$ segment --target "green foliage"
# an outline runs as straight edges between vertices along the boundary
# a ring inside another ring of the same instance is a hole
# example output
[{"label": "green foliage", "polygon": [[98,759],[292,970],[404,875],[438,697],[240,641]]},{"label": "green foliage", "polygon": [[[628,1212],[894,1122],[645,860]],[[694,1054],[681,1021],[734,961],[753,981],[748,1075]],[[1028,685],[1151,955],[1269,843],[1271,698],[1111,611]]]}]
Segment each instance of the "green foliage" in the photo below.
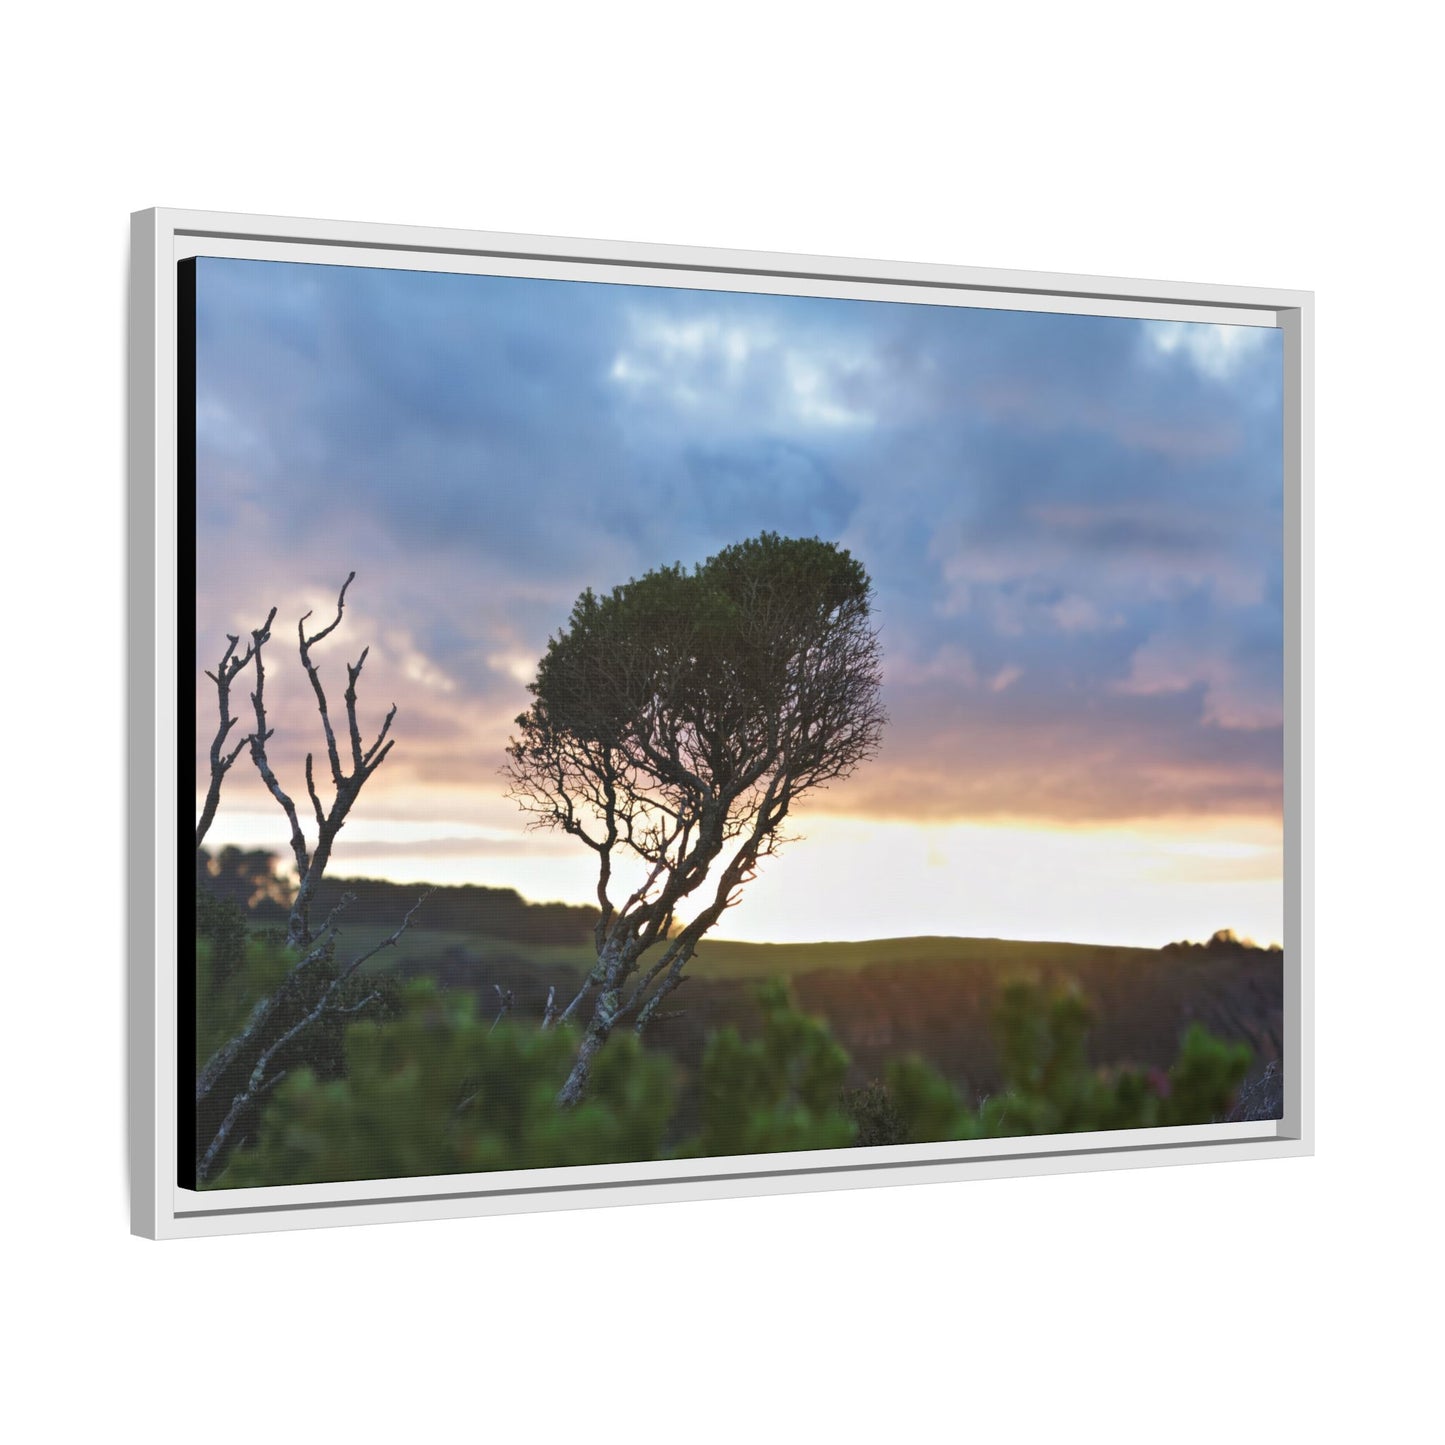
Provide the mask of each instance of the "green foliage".
[{"label": "green foliage", "polygon": [[[673,1068],[667,1057],[644,1051],[632,1034],[615,1036],[597,1056],[586,1098],[573,1108],[558,1107],[557,1096],[573,1062],[577,1039],[565,1029],[542,1032],[533,1021],[492,1023],[476,1014],[471,994],[446,994],[428,980],[408,986],[397,1018],[351,1023],[339,1044],[345,1071],[328,1081],[315,1067],[293,1067],[268,1102],[257,1140],[235,1154],[218,1187],[409,1177],[659,1159],[675,1102]],[[758,990],[763,1016],[759,1037],[747,1041],[731,1026],[714,1034],[706,1045],[700,1079],[699,1133],[673,1152],[680,1157],[710,1157],[868,1145],[1050,1134],[1209,1122],[1224,1115],[1248,1068],[1249,1051],[1191,1026],[1169,1072],[1093,1068],[1086,1059],[1091,1010],[1077,988],[1047,992],[1036,984],[1014,983],[1001,996],[995,1022],[1008,1082],[1002,1092],[976,1106],[926,1062],[913,1056],[892,1064],[886,1083],[844,1090],[849,1058],[822,1021],[799,1012],[783,982],[771,982]]]},{"label": "green foliage", "polygon": [[508,748],[517,801],[555,826],[576,832],[579,808],[630,815],[674,791],[694,813],[708,797],[729,809],[774,771],[787,778],[792,796],[849,772],[877,746],[883,719],[876,639],[869,628],[870,584],[862,565],[833,543],[765,534],[722,551],[688,571],[679,564],[654,569],[600,596],[589,588],[577,599],[564,629],[550,640],[533,685],[534,705],[517,719],[519,734]]},{"label": "green foliage", "polygon": [[195,888],[195,915],[197,940],[205,944],[208,992],[223,988],[243,964],[247,932],[247,917],[244,909],[233,901],[219,897],[208,887],[198,881]]},{"label": "green foliage", "polygon": [[197,1061],[202,1063],[240,1031],[255,1004],[273,992],[285,978],[294,960],[277,934],[267,931],[248,936],[246,916],[235,903],[217,898],[198,886],[196,898],[196,1029]]},{"label": "green foliage", "polygon": [[[226,900],[210,899],[203,908],[198,892],[196,955],[196,1057],[199,1066],[243,1029],[255,1005],[284,988],[299,956],[287,947],[280,929],[262,929],[247,933],[244,915]],[[305,1064],[327,1078],[340,1071],[342,1032],[351,1019],[332,1015],[312,1026],[276,1061],[279,1068]],[[364,1009],[369,1018],[389,1017],[396,1012],[399,989],[391,977],[356,975],[339,989],[335,1002],[339,1009],[353,1008],[372,995],[379,996]],[[296,988],[276,1017],[269,1037],[278,1037],[309,1010],[324,987],[336,976],[336,964],[323,960],[307,968],[305,989]]]},{"label": "green foliage", "polygon": [[1110,1069],[1090,1067],[1087,1056],[1087,1037],[1093,1011],[1076,987],[1047,993],[1036,984],[1018,981],[1005,988],[995,1017],[1006,1078],[1005,1090],[974,1108],[924,1061],[914,1057],[895,1063],[889,1070],[888,1094],[904,1121],[910,1142],[1019,1136],[1206,1123],[1222,1117],[1249,1069],[1250,1051],[1245,1045],[1225,1043],[1195,1024],[1185,1034],[1178,1059],[1167,1074],[1128,1067]]},{"label": "green foliage", "polygon": [[787,683],[800,651],[857,624],[869,611],[870,585],[864,569],[846,550],[814,538],[796,540],[767,533],[727,548],[689,571],[678,564],[657,568],[600,596],[588,588],[577,600],[564,631],[550,641],[532,689],[539,702],[532,719],[518,719],[524,728],[545,717],[548,726],[601,742],[616,742],[630,733],[660,696],[676,717],[706,727],[709,737],[731,738],[725,724],[753,719],[760,709],[774,714],[788,705]]},{"label": "green foliage", "polygon": [[1212,1121],[1227,1110],[1249,1070],[1252,1055],[1244,1044],[1231,1044],[1212,1035],[1200,1025],[1194,1023],[1186,1032],[1178,1061],[1169,1072],[1167,1096],[1161,1101],[1161,1124],[1187,1124]]},{"label": "green foliage", "polygon": [[597,1061],[588,1098],[574,1109],[559,1109],[555,1098],[572,1062],[577,1040],[565,1030],[541,1031],[532,1023],[492,1025],[476,1016],[470,995],[441,995],[430,982],[415,983],[405,991],[401,1017],[391,1023],[355,1023],[345,1032],[345,1077],[322,1082],[310,1068],[291,1073],[278,1087],[265,1113],[257,1145],[237,1152],[218,1187],[325,1182],[657,1159],[672,1103],[670,1062],[644,1053],[632,1037],[616,1039]]},{"label": "green foliage", "polygon": [[[559,1107],[556,1098],[573,1060],[577,1039],[564,1028],[542,1032],[531,1022],[492,1024],[476,1015],[471,996],[440,993],[429,981],[406,989],[399,1019],[357,1023],[345,1031],[345,1076],[325,1082],[308,1068],[291,1072],[268,1103],[256,1143],[237,1152],[216,1187],[244,1187],[609,1163],[662,1158],[664,1132],[674,1107],[672,1064],[663,1056],[645,1052],[632,1034],[614,1037],[597,1057],[586,1098],[572,1108]],[[746,1043],[730,1028],[711,1039],[702,1070],[702,1132],[676,1152],[689,1157],[842,1147],[853,1142],[857,1127],[838,1102],[849,1059],[821,1022],[796,1012],[785,987],[774,983],[760,991],[765,1023],[760,1039]]]},{"label": "green foliage", "polygon": [[952,1084],[915,1053],[892,1063],[888,1068],[887,1089],[893,1104],[903,1121],[906,1143],[926,1143],[978,1137],[977,1124],[967,1104]]},{"label": "green foliage", "polygon": [[840,1101],[842,1109],[853,1121],[856,1127],[855,1144],[860,1147],[884,1146],[908,1142],[907,1125],[882,1082],[875,1079],[866,1086],[844,1090]]},{"label": "green foliage", "polygon": [[773,981],[757,991],[765,1019],[760,1039],[746,1043],[731,1026],[718,1032],[709,1042],[702,1062],[702,1133],[682,1152],[701,1157],[840,1147],[853,1143],[858,1127],[841,1106],[840,1093],[850,1060],[823,1022],[796,1011],[786,985]]}]

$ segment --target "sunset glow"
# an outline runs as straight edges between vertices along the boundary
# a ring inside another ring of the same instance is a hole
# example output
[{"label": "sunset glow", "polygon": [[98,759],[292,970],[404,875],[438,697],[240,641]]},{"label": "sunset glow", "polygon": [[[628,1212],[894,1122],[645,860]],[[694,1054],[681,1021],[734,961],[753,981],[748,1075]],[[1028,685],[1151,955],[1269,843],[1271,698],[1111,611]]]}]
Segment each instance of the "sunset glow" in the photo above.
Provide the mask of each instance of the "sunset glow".
[{"label": "sunset glow", "polygon": [[[873,580],[889,722],[880,754],[788,821],[792,842],[765,866],[717,931],[736,940],[787,942],[942,934],[1153,945],[1230,928],[1264,943],[1282,936],[1282,360],[1271,329],[240,261],[198,262],[197,773],[204,784],[215,696],[200,670],[278,607],[267,681],[276,769],[300,798],[304,752],[320,748],[318,717],[293,647],[297,617],[334,611],[337,586],[355,569],[343,626],[317,650],[329,683],[368,645],[360,708],[372,731],[394,701],[396,750],[367,788],[335,851],[332,874],[511,886],[534,900],[592,901],[596,860],[563,836],[527,830],[499,772],[540,654],[583,588],[608,589],[665,562],[691,564],[764,529],[837,541],[861,561]],[[243,757],[230,778],[208,843],[285,850],[284,822]]]}]

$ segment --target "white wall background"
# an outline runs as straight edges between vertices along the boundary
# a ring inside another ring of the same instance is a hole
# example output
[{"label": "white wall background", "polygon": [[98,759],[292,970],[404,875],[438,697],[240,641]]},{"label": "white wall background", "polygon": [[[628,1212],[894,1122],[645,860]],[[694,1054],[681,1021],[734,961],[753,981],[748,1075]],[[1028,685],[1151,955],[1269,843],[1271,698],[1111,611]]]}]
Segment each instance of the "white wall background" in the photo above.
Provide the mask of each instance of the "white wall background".
[{"label": "white wall background", "polygon": [[[1418,1438],[1438,1307],[1438,1210],[1426,1187],[1440,1092],[1439,754],[1440,358],[1438,79],[1421,7],[1257,5],[845,5],[327,6],[258,0],[246,7],[163,4],[19,10],[7,24],[5,75],[5,436],[3,798],[11,869],[3,1072],[9,1391],[0,1401],[22,1440],[335,1440],[568,1439],[1149,1440]],[[156,1244],[127,1237],[122,1117],[121,827],[123,311],[128,211],[154,204],[1310,288],[1318,292],[1319,1156],[1304,1160]]]}]

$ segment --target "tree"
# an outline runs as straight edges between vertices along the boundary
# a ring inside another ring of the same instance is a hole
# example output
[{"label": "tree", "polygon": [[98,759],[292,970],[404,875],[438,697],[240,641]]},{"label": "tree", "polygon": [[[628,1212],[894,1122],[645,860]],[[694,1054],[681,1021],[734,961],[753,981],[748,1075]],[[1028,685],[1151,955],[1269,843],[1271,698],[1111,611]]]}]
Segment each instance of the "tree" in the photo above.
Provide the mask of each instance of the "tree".
[{"label": "tree", "polygon": [[[356,977],[364,962],[397,942],[417,911],[415,906],[388,938],[340,967],[335,960],[340,918],[350,898],[343,896],[318,928],[312,924],[312,907],[336,838],[366,782],[384,762],[394,743],[388,736],[397,709],[392,705],[371,745],[364,747],[358,719],[356,687],[370,651],[366,648],[348,669],[344,699],[344,734],[339,738],[313,649],[340,626],[353,571],[341,587],[333,621],[308,635],[309,611],[297,623],[299,658],[313,690],[321,722],[332,789],[330,802],[323,802],[312,753],[306,755],[304,777],[315,824],[315,842],[308,842],[296,804],[282,786],[271,764],[267,746],[274,733],[267,716],[265,655],[275,608],[241,655],[233,635],[216,673],[207,673],[217,687],[219,724],[210,752],[210,785],[197,829],[197,852],[216,812],[223,777],[244,748],[285,817],[298,883],[287,914],[286,948],[292,961],[279,986],[257,1001],[240,1029],[211,1055],[195,1080],[196,1176],[201,1184],[213,1176],[256,1118],[261,1100],[299,1061],[313,1062],[311,1045],[326,1028],[339,1044],[338,1022],[381,1001],[380,991],[362,987]],[[229,707],[230,688],[247,665],[254,666],[253,731],[227,752],[234,720]]]},{"label": "tree", "polygon": [[561,829],[597,854],[596,965],[559,1018],[566,1022],[590,1005],[590,1015],[559,1102],[570,1105],[582,1098],[595,1056],[620,1024],[641,1032],[680,983],[699,942],[783,841],[782,826],[801,797],[847,777],[877,749],[884,723],[878,640],[870,621],[871,584],[861,564],[834,543],[764,534],[726,549],[689,571],[678,565],[656,569],[600,597],[585,590],[540,662],[529,706],[508,749],[510,793],[538,827]]}]

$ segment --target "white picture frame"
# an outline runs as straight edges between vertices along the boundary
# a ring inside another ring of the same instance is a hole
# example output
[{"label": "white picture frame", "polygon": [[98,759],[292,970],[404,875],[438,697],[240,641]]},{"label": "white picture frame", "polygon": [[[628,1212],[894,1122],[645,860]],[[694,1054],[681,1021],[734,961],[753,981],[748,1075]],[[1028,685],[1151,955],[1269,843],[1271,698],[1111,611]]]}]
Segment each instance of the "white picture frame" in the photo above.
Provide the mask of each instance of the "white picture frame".
[{"label": "white picture frame", "polygon": [[[250,1231],[1075,1171],[1297,1156],[1313,1152],[1311,575],[1312,296],[1309,292],[624,243],[153,208],[133,216],[130,278],[129,511],[128,1105],[132,1231],[156,1239]],[[175,625],[180,557],[188,542],[178,526],[178,262],[202,254],[664,285],[1146,317],[1161,320],[1220,319],[1278,328],[1283,336],[1285,533],[1284,926],[1284,1115],[1280,1120],[1012,1139],[352,1183],[198,1193],[178,1183],[179,1053],[177,987],[181,826],[190,805],[177,766],[181,667]]]}]

